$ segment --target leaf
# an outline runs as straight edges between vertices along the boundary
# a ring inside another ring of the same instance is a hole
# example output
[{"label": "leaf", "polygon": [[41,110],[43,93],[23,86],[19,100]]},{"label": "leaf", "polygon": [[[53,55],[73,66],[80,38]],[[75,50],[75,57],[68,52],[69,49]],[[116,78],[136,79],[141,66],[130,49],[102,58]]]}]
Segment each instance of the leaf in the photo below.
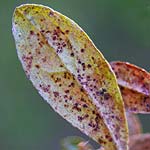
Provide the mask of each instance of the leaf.
[{"label": "leaf", "polygon": [[134,135],[141,134],[142,130],[142,127],[139,119],[137,115],[127,112],[126,111],[127,122],[128,122],[129,136],[130,137]]},{"label": "leaf", "polygon": [[77,24],[68,18],[48,7],[42,6],[43,5],[26,4],[16,8],[13,17],[13,34],[15,39],[18,56],[28,77],[32,82],[34,86],[39,92],[42,97],[52,106],[52,108],[73,125],[92,138],[103,146],[110,150],[127,150],[128,132],[124,107],[122,99],[115,76],[108,63],[103,56],[97,49],[89,38]]},{"label": "leaf", "polygon": [[78,150],[78,145],[79,143],[84,141],[84,139],[76,136],[70,136],[72,137],[68,137],[62,140],[61,144],[62,146],[62,150]]},{"label": "leaf", "polygon": [[[135,147],[130,145],[135,145],[136,141],[135,139],[136,135],[138,137],[141,135],[142,131],[142,126],[139,119],[137,115],[132,113],[126,112],[127,122],[128,122],[129,136],[130,150],[136,150],[133,148]],[[97,150],[104,150],[106,149],[102,147]],[[141,147],[141,146],[140,147],[141,149],[138,150],[143,150]]]},{"label": "leaf", "polygon": [[68,137],[62,140],[61,144],[62,146],[62,150],[93,150],[93,147],[86,141],[82,138],[80,137],[75,136],[72,136]]},{"label": "leaf", "polygon": [[129,145],[130,149],[128,150],[150,150],[150,134],[146,133],[148,134],[143,134],[135,135],[131,137]]},{"label": "leaf", "polygon": [[143,69],[134,65],[130,64],[126,62],[121,62],[115,61],[117,62],[112,62],[110,63],[112,68],[116,75],[121,91],[122,95],[125,105],[126,109],[131,112],[136,113],[150,113],[150,73],[149,73]]},{"label": "leaf", "polygon": [[[150,150],[150,134],[146,133],[148,134],[142,134],[134,135],[130,137],[129,148],[129,150]],[[97,150],[105,150],[105,148],[101,147],[101,148]]]},{"label": "leaf", "polygon": [[80,142],[78,145],[78,150],[93,150],[92,146],[88,143],[88,141],[84,142]]}]

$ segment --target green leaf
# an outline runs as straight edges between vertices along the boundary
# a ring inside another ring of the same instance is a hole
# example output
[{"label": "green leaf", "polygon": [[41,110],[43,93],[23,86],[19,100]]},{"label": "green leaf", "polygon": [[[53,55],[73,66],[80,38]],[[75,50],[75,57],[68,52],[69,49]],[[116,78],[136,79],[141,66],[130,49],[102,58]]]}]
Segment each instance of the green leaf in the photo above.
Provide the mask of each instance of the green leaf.
[{"label": "green leaf", "polygon": [[86,141],[82,138],[77,136],[70,136],[62,140],[61,144],[62,146],[62,150],[93,150],[93,147]]},{"label": "green leaf", "polygon": [[128,132],[123,101],[121,96],[115,76],[109,64],[105,59],[82,29],[74,22],[70,19],[48,7],[40,5],[26,4],[16,8],[13,17],[13,34],[15,39],[18,56],[28,77],[32,82],[34,86],[39,92],[42,97],[51,105],[53,109],[74,126],[109,150],[127,150]]},{"label": "green leaf", "polygon": [[121,62],[115,61],[117,62],[112,62],[110,63],[112,68],[116,75],[121,91],[123,99],[125,104],[126,110],[135,113],[150,113],[150,73],[141,68],[129,63],[125,62]]}]

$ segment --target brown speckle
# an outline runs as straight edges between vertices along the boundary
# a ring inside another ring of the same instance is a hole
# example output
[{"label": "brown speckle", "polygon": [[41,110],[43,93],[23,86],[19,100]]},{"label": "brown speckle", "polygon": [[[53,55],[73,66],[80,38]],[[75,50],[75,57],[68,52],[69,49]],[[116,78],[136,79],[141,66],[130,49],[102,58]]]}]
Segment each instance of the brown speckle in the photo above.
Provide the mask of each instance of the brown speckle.
[{"label": "brown speckle", "polygon": [[74,53],[71,53],[70,56],[73,57],[74,55]]},{"label": "brown speckle", "polygon": [[49,93],[50,92],[50,88],[49,85],[44,85],[40,84],[39,87],[44,91],[42,92]]},{"label": "brown speckle", "polygon": [[99,138],[98,141],[101,145],[102,143],[105,144],[106,144],[106,142]]},{"label": "brown speckle", "polygon": [[91,68],[91,64],[88,64],[87,67],[90,68]]},{"label": "brown speckle", "polygon": [[69,93],[69,90],[65,90],[65,93]]},{"label": "brown speckle", "polygon": [[52,12],[51,10],[49,13],[49,16],[53,16],[54,14],[53,10]]},{"label": "brown speckle", "polygon": [[69,32],[69,30],[66,30],[65,33],[68,34]]},{"label": "brown speckle", "polygon": [[73,82],[70,84],[69,85],[68,87],[74,87],[75,84]]},{"label": "brown speckle", "polygon": [[82,88],[79,89],[81,90],[79,91],[84,92],[84,89]]},{"label": "brown speckle", "polygon": [[81,108],[79,108],[79,104],[77,103],[76,102],[72,108],[73,109],[74,109],[80,112],[81,110]]},{"label": "brown speckle", "polygon": [[104,95],[104,99],[107,100],[108,100],[112,97],[111,96],[109,93],[105,93]]},{"label": "brown speckle", "polygon": [[32,31],[31,29],[30,34],[33,35],[34,33],[33,29]]},{"label": "brown speckle", "polygon": [[84,49],[81,49],[82,54],[84,51]]},{"label": "brown speckle", "polygon": [[43,33],[46,31],[44,30],[39,31],[42,33]]},{"label": "brown speckle", "polygon": [[83,104],[83,107],[86,108],[88,107],[87,104]]},{"label": "brown speckle", "polygon": [[83,119],[83,117],[79,116],[78,117],[78,121],[80,121],[80,123]]},{"label": "brown speckle", "polygon": [[56,40],[56,36],[54,36],[51,38],[55,41]]},{"label": "brown speckle", "polygon": [[146,106],[149,110],[150,108],[150,104],[146,104]]},{"label": "brown speckle", "polygon": [[57,97],[59,96],[59,93],[57,92],[53,92],[54,96]]},{"label": "brown speckle", "polygon": [[40,67],[37,63],[35,66],[38,70]]}]

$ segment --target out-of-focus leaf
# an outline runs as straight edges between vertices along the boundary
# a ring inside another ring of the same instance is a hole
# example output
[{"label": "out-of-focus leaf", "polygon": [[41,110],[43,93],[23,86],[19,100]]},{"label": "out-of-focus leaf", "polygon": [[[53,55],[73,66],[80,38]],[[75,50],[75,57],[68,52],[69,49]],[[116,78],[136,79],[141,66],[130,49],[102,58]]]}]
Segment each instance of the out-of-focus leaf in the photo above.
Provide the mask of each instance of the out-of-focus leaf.
[{"label": "out-of-focus leaf", "polygon": [[80,142],[78,145],[78,150],[93,150],[92,146],[89,144],[88,145],[88,141],[84,142]]},{"label": "out-of-focus leaf", "polygon": [[98,148],[100,149],[96,149],[99,150],[105,150],[105,148],[103,147]]},{"label": "out-of-focus leaf", "polygon": [[107,149],[116,150],[127,150],[128,132],[125,114],[124,106],[114,73],[108,63],[103,56],[97,49],[89,38],[77,24],[68,18],[48,7],[40,5],[27,4],[16,8],[13,18],[13,34],[15,39],[18,56],[28,77],[40,94],[52,107],[52,108],[73,125],[102,145]]},{"label": "out-of-focus leaf", "polygon": [[139,119],[137,115],[127,112],[126,111],[126,115],[128,124],[129,133],[129,137],[133,135],[141,134],[142,130],[142,127]]},{"label": "out-of-focus leaf", "polygon": [[62,150],[94,150],[94,148],[86,141],[82,138],[80,137],[75,136],[72,136],[68,137],[62,140],[61,144],[62,146]]},{"label": "out-of-focus leaf", "polygon": [[138,134],[140,135],[135,135],[130,138],[129,146],[129,150],[150,150],[150,134]]},{"label": "out-of-focus leaf", "polygon": [[121,91],[122,95],[125,105],[126,109],[131,112],[136,113],[150,113],[150,73],[149,73],[143,69],[134,65],[130,64],[126,62],[110,62],[111,66],[116,75]]}]

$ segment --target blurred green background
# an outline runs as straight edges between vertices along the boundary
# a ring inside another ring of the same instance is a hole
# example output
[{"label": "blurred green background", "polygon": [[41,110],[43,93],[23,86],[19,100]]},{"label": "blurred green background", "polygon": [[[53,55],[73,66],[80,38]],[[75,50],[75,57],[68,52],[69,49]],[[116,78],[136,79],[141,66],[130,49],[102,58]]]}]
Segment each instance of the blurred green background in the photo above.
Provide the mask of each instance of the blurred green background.
[{"label": "blurred green background", "polygon": [[[81,132],[74,128],[59,116],[50,108],[48,104],[44,102],[32,85],[27,79],[24,73],[20,63],[17,58],[15,46],[11,31],[11,20],[14,8],[19,5],[25,3],[37,3],[47,5],[71,18],[81,26],[91,38],[95,44],[102,52],[109,62],[110,61],[117,60],[128,61],[144,68],[150,71],[150,0],[127,0],[123,1],[117,0],[30,0],[26,1],[20,0],[5,0],[0,2],[0,79],[0,150],[59,150],[59,143],[60,139],[69,135],[80,135],[85,137]],[[143,123],[144,132],[150,132],[150,116],[146,115],[139,115]]]}]

